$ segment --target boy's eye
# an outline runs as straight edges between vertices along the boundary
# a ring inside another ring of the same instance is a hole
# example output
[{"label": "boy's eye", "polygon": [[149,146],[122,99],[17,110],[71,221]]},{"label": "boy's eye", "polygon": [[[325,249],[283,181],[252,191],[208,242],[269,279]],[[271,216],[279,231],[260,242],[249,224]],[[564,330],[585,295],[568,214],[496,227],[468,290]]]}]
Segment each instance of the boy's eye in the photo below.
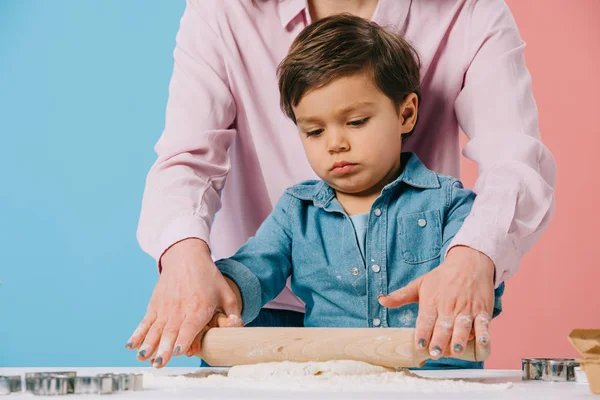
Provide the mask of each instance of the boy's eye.
[{"label": "boy's eye", "polygon": [[366,123],[369,119],[369,117],[364,118],[359,120],[356,120],[348,122],[349,125],[354,126],[360,126]]},{"label": "boy's eye", "polygon": [[321,129],[317,129],[312,131],[306,132],[306,134],[308,137],[312,136],[316,136],[320,134],[325,130]]}]

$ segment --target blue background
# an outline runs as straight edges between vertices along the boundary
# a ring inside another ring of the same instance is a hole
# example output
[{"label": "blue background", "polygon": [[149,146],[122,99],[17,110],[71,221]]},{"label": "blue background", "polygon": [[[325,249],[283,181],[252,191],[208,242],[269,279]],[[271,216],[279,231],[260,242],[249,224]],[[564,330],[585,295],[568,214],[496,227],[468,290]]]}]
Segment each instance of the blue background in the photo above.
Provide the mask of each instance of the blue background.
[{"label": "blue background", "polygon": [[[153,260],[139,249],[135,236],[145,177],[155,158],[153,147],[163,128],[169,80],[172,72],[175,37],[185,5],[182,0],[0,0],[0,290],[0,366],[141,366],[134,353],[125,350],[124,345],[144,313],[158,275]],[[172,362],[174,366],[198,365],[198,361],[184,357]]]}]

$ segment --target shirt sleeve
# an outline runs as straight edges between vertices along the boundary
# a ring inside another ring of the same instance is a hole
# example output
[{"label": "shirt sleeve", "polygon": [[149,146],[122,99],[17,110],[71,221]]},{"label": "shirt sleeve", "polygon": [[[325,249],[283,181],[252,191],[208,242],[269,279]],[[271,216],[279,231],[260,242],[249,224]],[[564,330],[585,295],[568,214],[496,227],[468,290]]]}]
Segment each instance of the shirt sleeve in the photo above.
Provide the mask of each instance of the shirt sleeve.
[{"label": "shirt sleeve", "polygon": [[262,224],[254,237],[250,238],[240,249],[236,254],[229,258],[218,260],[216,264],[220,271],[235,282],[240,290],[243,304],[242,311],[242,320],[246,323],[250,322],[256,318],[262,306],[275,298],[284,288],[292,270],[291,256],[292,246],[292,236],[291,225],[288,211],[291,203],[291,196],[285,194],[275,206],[272,212]]},{"label": "shirt sleeve", "polygon": [[228,151],[237,132],[232,127],[236,113],[235,103],[229,88],[224,60],[220,48],[220,38],[216,28],[207,21],[214,21],[214,8],[203,6],[196,0],[188,0],[178,31],[174,53],[174,68],[170,83],[164,130],[155,147],[158,157],[147,176],[137,234],[139,245],[157,261],[172,244],[187,238],[199,238],[209,244],[209,232],[215,214],[221,206],[220,195],[230,168]]},{"label": "shirt sleeve", "polygon": [[[464,188],[460,181],[455,181],[450,185],[449,197],[449,204],[444,222],[442,252],[442,262],[446,255],[455,236],[460,230],[465,221],[468,217],[471,211],[476,198],[475,193],[468,189]],[[502,305],[501,298],[504,293],[504,284],[500,283],[495,289],[494,293],[495,297],[492,315],[494,318],[500,314],[502,310]]]},{"label": "shirt sleeve", "polygon": [[461,228],[465,220],[469,215],[476,197],[474,192],[468,189],[465,189],[460,181],[454,181],[449,185],[448,196],[448,206],[443,223],[442,240],[442,257],[441,262],[443,262],[448,251],[451,243],[457,233]]},{"label": "shirt sleeve", "polygon": [[499,0],[469,2],[471,9],[469,36],[466,42],[466,56],[467,64],[463,87],[455,102],[455,111],[459,124],[469,139],[463,153],[465,157],[476,162],[479,169],[479,175],[474,187],[477,196],[470,214],[448,248],[458,245],[465,245],[482,252],[492,259],[496,268],[496,287],[517,271],[522,258],[533,246],[546,228],[554,210],[554,190],[556,178],[556,164],[548,148],[542,143],[539,132],[537,107],[533,96],[531,78],[525,63],[524,50],[525,45],[520,36],[515,22],[506,4]]}]

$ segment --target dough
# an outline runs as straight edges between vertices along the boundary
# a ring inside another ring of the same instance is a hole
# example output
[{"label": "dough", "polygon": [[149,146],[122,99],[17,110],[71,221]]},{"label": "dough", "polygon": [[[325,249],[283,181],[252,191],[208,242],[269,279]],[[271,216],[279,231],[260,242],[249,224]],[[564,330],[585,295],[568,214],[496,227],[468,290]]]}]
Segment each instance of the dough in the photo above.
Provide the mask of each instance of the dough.
[{"label": "dough", "polygon": [[281,362],[260,363],[253,365],[240,365],[231,367],[228,373],[228,378],[262,379],[270,377],[290,377],[313,376],[337,376],[360,375],[368,375],[379,374],[389,372],[397,372],[392,368],[377,366],[360,361],[338,360],[333,361],[317,362],[312,361],[300,363],[287,361]]}]

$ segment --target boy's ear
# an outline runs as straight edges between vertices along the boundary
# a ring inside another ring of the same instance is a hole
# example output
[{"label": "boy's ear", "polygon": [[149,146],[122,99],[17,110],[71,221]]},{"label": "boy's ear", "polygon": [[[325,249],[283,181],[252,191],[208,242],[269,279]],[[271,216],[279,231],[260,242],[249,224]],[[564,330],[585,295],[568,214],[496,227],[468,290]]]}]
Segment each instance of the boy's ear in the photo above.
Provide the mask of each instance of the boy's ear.
[{"label": "boy's ear", "polygon": [[418,109],[418,96],[414,93],[409,93],[399,107],[399,113],[398,113],[401,124],[401,133],[406,134],[412,132],[415,126],[417,121]]}]

